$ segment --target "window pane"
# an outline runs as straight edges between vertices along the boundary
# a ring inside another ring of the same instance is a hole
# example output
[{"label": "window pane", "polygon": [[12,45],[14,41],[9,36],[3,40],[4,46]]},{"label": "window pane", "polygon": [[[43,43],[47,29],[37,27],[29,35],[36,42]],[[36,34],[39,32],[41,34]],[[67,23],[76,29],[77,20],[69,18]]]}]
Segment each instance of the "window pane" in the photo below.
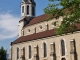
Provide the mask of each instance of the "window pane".
[{"label": "window pane", "polygon": [[66,55],[65,54],[65,45],[64,40],[61,40],[61,46],[62,56]]},{"label": "window pane", "polygon": [[29,6],[27,6],[27,15],[29,15]]},{"label": "window pane", "polygon": [[32,7],[32,14],[34,17],[35,14],[35,10],[33,5]]},{"label": "window pane", "polygon": [[23,55],[25,58],[25,48],[23,48]]},{"label": "window pane", "polygon": [[29,59],[31,59],[31,46],[29,46]]},{"label": "window pane", "polygon": [[19,48],[17,48],[17,59],[19,59]]},{"label": "window pane", "polygon": [[47,55],[46,43],[43,43],[44,51],[44,57],[48,56]]},{"label": "window pane", "polygon": [[22,13],[24,13],[24,6],[22,6]]}]

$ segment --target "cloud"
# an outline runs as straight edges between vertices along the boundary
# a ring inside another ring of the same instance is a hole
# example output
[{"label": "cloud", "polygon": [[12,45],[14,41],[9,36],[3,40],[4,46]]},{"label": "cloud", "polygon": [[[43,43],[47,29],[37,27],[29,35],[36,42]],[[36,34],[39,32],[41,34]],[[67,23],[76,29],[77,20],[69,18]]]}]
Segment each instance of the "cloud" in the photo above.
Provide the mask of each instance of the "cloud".
[{"label": "cloud", "polygon": [[11,14],[8,12],[6,13],[0,13],[0,40],[3,40],[16,37],[18,33],[17,27],[19,19],[20,18],[16,16]]}]

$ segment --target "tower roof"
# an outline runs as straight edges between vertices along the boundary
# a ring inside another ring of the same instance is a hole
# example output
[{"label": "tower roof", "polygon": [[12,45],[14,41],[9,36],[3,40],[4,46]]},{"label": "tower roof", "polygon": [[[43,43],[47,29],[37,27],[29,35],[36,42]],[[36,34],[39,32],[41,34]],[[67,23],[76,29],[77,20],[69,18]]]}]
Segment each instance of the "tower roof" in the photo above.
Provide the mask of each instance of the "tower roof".
[{"label": "tower roof", "polygon": [[36,5],[35,1],[33,0],[22,0],[22,3],[31,4]]}]

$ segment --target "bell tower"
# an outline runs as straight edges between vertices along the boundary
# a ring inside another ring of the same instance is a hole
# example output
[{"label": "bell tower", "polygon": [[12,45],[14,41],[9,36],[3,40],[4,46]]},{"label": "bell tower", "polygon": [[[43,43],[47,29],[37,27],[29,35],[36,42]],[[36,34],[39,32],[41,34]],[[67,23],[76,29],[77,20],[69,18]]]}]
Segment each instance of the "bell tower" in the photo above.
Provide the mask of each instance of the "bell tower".
[{"label": "bell tower", "polygon": [[21,19],[27,17],[29,21],[29,18],[31,18],[35,17],[35,10],[36,2],[35,4],[34,0],[22,0],[21,5]]},{"label": "bell tower", "polygon": [[32,20],[35,16],[35,12],[36,2],[35,4],[34,0],[22,0],[21,5],[21,18],[18,24],[18,37],[24,36],[24,32],[23,27],[29,23],[31,19]]}]

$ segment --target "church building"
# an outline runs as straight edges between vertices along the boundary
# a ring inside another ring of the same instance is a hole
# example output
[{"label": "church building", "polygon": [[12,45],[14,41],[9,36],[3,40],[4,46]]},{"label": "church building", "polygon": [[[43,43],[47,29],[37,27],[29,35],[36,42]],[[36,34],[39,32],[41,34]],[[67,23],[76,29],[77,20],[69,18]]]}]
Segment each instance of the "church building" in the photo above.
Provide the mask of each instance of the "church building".
[{"label": "church building", "polygon": [[[51,20],[47,21],[46,19],[48,18],[48,15],[46,14],[41,15],[36,17],[35,14],[36,16],[35,11],[36,13],[35,7],[36,9],[36,4],[34,0],[22,0],[20,7],[21,5],[21,17],[18,24],[18,38],[12,42],[11,43],[10,49],[9,60],[80,60],[80,24],[77,25],[78,29],[78,30],[72,33],[69,33],[60,35],[56,35],[56,27],[57,29],[59,24],[60,26],[62,19],[63,21],[63,17],[61,15],[59,18],[55,18],[55,15]],[[57,24],[55,25],[52,23],[54,22],[57,21]]]}]

